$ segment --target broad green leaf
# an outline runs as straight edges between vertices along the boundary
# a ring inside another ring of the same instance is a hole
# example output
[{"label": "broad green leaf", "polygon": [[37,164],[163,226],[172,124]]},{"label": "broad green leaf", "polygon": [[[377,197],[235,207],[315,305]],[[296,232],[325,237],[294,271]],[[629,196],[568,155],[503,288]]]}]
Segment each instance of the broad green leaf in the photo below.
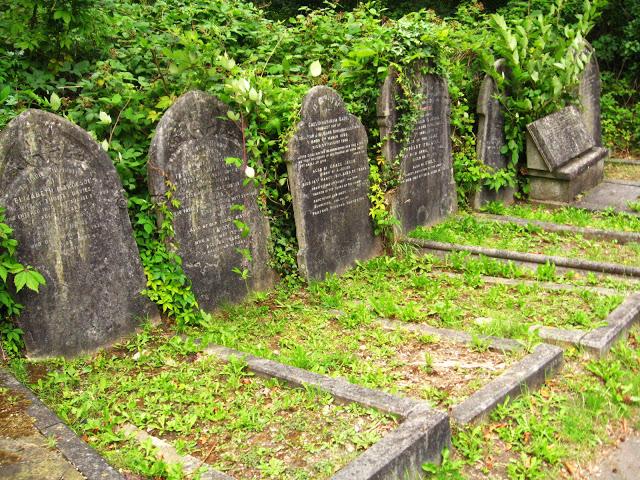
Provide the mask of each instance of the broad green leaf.
[{"label": "broad green leaf", "polygon": [[3,102],[9,95],[11,91],[11,89],[9,85],[7,85],[1,89],[0,92],[0,102]]},{"label": "broad green leaf", "polygon": [[27,282],[27,278],[28,276],[27,271],[23,271],[19,273],[14,277],[14,283],[16,290],[16,292],[18,292],[24,287]]},{"label": "broad green leaf", "polygon": [[106,125],[111,124],[112,120],[110,116],[110,115],[103,111],[100,111],[99,115],[100,123],[101,123]]},{"label": "broad green leaf", "polygon": [[321,64],[319,60],[315,60],[317,61],[312,62],[309,68],[309,73],[312,77],[316,77],[320,76],[322,72],[322,68]]},{"label": "broad green leaf", "polygon": [[54,92],[53,92],[50,97],[49,103],[52,110],[56,111],[60,108],[61,104],[61,100],[59,96]]}]

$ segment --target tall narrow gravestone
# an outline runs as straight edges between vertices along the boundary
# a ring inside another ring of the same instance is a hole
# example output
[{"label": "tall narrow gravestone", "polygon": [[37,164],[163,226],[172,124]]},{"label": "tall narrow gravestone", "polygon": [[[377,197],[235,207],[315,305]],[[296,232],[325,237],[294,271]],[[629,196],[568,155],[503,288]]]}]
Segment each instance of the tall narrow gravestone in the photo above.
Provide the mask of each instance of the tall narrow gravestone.
[{"label": "tall narrow gravestone", "polygon": [[347,112],[343,100],[335,91],[325,86],[316,86],[309,91],[303,101],[300,121],[288,146],[287,163],[290,185],[293,199],[297,236],[299,245],[298,262],[301,273],[305,278],[323,280],[327,273],[342,273],[357,260],[370,258],[379,253],[380,245],[374,234],[369,212],[367,137],[364,127],[359,120]]},{"label": "tall narrow gravestone", "polygon": [[589,44],[586,49],[589,59],[581,76],[578,92],[581,106],[581,112],[583,120],[589,132],[593,137],[597,146],[602,146],[601,109],[600,101],[601,95],[601,82],[599,66],[597,60],[594,50]]},{"label": "tall narrow gravestone", "polygon": [[383,138],[383,153],[388,161],[393,162],[396,156],[401,156],[399,184],[392,196],[391,203],[393,215],[399,220],[398,235],[403,235],[418,227],[436,223],[455,211],[457,207],[456,188],[453,176],[450,131],[450,107],[447,82],[438,76],[415,73],[411,76],[415,94],[420,96],[420,114],[414,127],[407,135],[407,143],[401,146],[389,138],[389,134],[395,130],[397,122],[396,98],[398,90],[393,71],[384,83],[378,103],[378,120]]},{"label": "tall narrow gravestone", "polygon": [[[507,144],[504,133],[504,116],[500,102],[496,96],[498,94],[496,82],[491,76],[486,75],[481,85],[477,105],[477,111],[479,119],[476,151],[479,160],[494,172],[504,169],[508,166],[508,156],[501,153],[501,149]],[[514,203],[514,190],[511,186],[504,187],[496,191],[486,186],[481,186],[474,196],[473,207],[478,210],[489,201],[500,201],[506,204]],[[495,63],[495,70],[500,74],[506,74],[503,60]]]},{"label": "tall narrow gravestone", "polygon": [[116,172],[108,156],[85,131],[56,115],[36,110],[28,110],[12,121],[0,134],[0,202],[6,207],[7,219],[19,243],[18,257],[21,262],[32,265],[43,274],[47,282],[39,293],[20,291],[17,299],[26,306],[18,318],[29,356],[36,357],[60,355],[70,356],[104,346],[133,331],[143,317],[157,315],[156,307],[140,295],[146,284],[127,211],[127,203]]},{"label": "tall narrow gravestone", "polygon": [[[174,196],[181,203],[174,214],[173,223],[178,252],[183,261],[183,269],[192,282],[192,287],[201,308],[210,311],[222,303],[241,300],[250,290],[268,289],[276,279],[268,265],[267,243],[269,236],[269,224],[261,214],[257,201],[257,190],[251,183],[244,185],[247,178],[243,170],[224,161],[228,157],[242,158],[242,131],[227,117],[228,107],[216,98],[201,91],[192,91],[182,96],[167,111],[159,123],[151,146],[148,172],[150,192],[156,201],[161,201],[170,186],[175,188]],[[247,279],[242,278],[242,271],[249,273]]]}]

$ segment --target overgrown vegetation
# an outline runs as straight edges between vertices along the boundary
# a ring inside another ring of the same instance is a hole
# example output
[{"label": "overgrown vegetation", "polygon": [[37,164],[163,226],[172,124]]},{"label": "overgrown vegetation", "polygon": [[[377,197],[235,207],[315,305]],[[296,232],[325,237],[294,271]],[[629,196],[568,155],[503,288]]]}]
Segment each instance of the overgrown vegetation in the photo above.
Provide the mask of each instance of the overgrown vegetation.
[{"label": "overgrown vegetation", "polygon": [[[416,66],[449,79],[454,168],[461,203],[483,182],[496,188],[514,181],[523,123],[533,114],[542,114],[569,97],[582,62],[564,58],[568,50],[577,49],[597,15],[599,3],[569,6],[573,16],[560,16],[562,1],[512,2],[493,19],[494,29],[481,4],[463,3],[445,13],[454,15],[446,21],[427,10],[397,13],[391,20],[379,3],[361,3],[349,12],[331,4],[281,21],[267,19],[255,5],[239,0],[220,2],[161,0],[155,2],[67,0],[13,4],[0,14],[3,48],[0,54],[0,127],[28,106],[58,112],[89,131],[109,152],[129,197],[129,210],[148,281],[147,294],[183,326],[203,319],[177,257],[166,246],[171,233],[168,223],[157,225],[158,215],[165,220],[172,207],[170,198],[162,205],[151,204],[146,183],[147,154],[151,136],[160,117],[179,95],[191,89],[207,90],[227,103],[233,116],[246,126],[248,160],[260,183],[260,200],[271,223],[271,258],[282,278],[295,278],[297,244],[284,158],[287,143],[297,119],[301,99],[311,86],[319,83],[331,86],[343,96],[351,113],[361,118],[368,130],[370,149],[372,215],[379,233],[389,232],[392,224],[385,203],[385,193],[397,184],[397,164],[381,156],[376,110],[379,89],[390,68],[397,71],[407,100],[401,125],[408,126],[418,106],[414,101],[408,72]],[[497,56],[506,56],[515,75],[509,87],[516,96],[508,102],[513,168],[508,175],[488,171],[478,163],[475,153],[475,105],[479,81]],[[524,7],[530,15],[520,19]]]},{"label": "overgrown vegetation", "polygon": [[17,260],[16,253],[18,242],[13,236],[13,231],[5,222],[5,209],[0,206],[0,336],[0,352],[4,361],[9,357],[18,355],[23,346],[21,329],[17,327],[14,321],[23,309],[23,305],[18,302],[15,295],[25,287],[37,293],[40,286],[46,284],[43,276],[29,265],[24,265]]}]

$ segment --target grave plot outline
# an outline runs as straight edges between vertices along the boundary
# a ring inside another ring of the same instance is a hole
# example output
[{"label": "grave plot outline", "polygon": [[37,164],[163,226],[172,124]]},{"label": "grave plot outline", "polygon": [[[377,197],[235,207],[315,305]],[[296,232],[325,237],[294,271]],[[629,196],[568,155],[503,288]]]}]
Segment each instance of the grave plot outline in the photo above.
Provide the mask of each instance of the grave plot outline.
[{"label": "grave plot outline", "polygon": [[[276,282],[276,275],[270,267],[267,243],[270,236],[269,223],[260,210],[258,203],[258,191],[251,180],[245,185],[247,178],[243,170],[225,161],[229,157],[242,158],[242,133],[238,126],[227,118],[228,106],[213,96],[201,91],[191,91],[181,96],[164,114],[157,127],[149,154],[148,175],[150,192],[155,202],[162,202],[168,190],[175,186],[174,196],[181,204],[174,212],[173,223],[177,252],[183,261],[183,269],[191,281],[193,290],[201,308],[211,311],[226,302],[239,301],[252,290],[266,290]],[[244,236],[234,221],[240,221],[248,227],[248,235]],[[233,269],[248,270],[249,276],[247,282]],[[246,249],[253,258],[250,262],[238,249]]]},{"label": "grave plot outline", "polygon": [[26,307],[16,322],[25,332],[24,338],[29,358],[39,358],[59,355],[73,356],[107,346],[129,334],[146,318],[155,321],[159,315],[155,305],[140,294],[147,285],[128,214],[126,198],[117,173],[108,155],[84,130],[59,116],[39,110],[27,110],[11,121],[0,134],[0,190],[7,213],[7,221],[19,243],[17,255],[22,263],[31,265],[45,277],[47,283],[36,293],[22,289],[15,298]]},{"label": "grave plot outline", "polygon": [[323,281],[327,274],[341,274],[360,260],[365,260],[380,254],[381,242],[375,235],[370,215],[369,186],[369,164],[367,152],[368,138],[364,127],[358,119],[347,111],[343,100],[337,92],[327,86],[317,86],[310,89],[302,101],[301,118],[289,143],[286,158],[289,183],[292,196],[299,249],[297,256],[299,271],[304,278]]}]

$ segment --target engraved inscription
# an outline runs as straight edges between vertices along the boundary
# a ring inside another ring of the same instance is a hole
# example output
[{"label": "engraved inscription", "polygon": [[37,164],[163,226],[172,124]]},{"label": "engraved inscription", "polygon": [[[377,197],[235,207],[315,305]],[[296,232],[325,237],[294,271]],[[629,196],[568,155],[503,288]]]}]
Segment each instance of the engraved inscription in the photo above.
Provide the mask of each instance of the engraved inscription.
[{"label": "engraved inscription", "polygon": [[308,150],[298,157],[297,161],[303,179],[300,186],[308,193],[308,215],[317,216],[368,200],[365,193],[368,186],[368,166],[361,161],[362,155],[366,155],[366,142],[359,138],[355,143],[353,134],[360,128],[351,122],[347,115],[309,123],[313,128],[309,133],[300,135],[299,140],[308,144]]}]

